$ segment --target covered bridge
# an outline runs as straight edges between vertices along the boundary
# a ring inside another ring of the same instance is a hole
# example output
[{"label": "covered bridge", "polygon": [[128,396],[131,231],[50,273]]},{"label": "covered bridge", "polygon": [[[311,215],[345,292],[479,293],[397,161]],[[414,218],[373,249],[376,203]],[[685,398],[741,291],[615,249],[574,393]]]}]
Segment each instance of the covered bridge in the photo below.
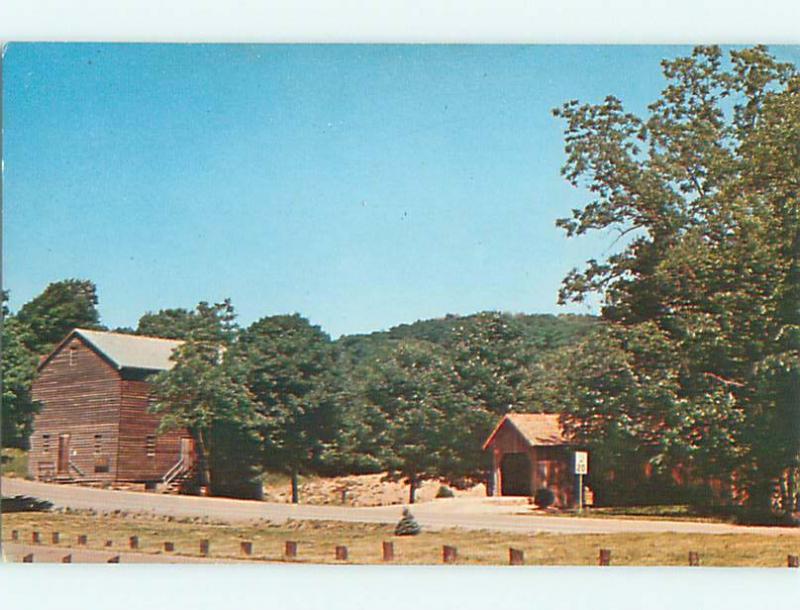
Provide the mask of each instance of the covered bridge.
[{"label": "covered bridge", "polygon": [[171,355],[181,341],[108,332],[74,329],[40,362],[33,386],[33,398],[41,403],[41,410],[35,417],[29,457],[29,474],[36,479],[68,482],[121,483],[142,483],[151,488],[161,483],[176,487],[190,478],[194,462],[193,440],[187,432],[178,430],[158,435],[159,416],[147,412],[151,400],[148,376],[172,368]]},{"label": "covered bridge", "polygon": [[556,506],[565,507],[573,506],[577,500],[577,484],[572,465],[574,448],[565,436],[557,414],[533,414],[511,413],[502,418],[484,444],[483,449],[492,453],[492,496],[533,496],[538,489],[547,488],[553,492]]}]

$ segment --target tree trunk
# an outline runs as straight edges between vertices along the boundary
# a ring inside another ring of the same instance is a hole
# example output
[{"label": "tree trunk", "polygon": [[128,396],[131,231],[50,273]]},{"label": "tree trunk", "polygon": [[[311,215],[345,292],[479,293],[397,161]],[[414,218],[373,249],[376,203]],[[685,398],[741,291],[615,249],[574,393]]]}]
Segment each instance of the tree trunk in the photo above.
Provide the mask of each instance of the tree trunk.
[{"label": "tree trunk", "polygon": [[291,472],[292,503],[296,504],[299,503],[299,491],[298,472],[297,468],[293,468]]},{"label": "tree trunk", "polygon": [[193,431],[193,435],[195,438],[196,448],[196,452],[198,463],[198,469],[200,477],[200,485],[210,489],[211,481],[211,477],[207,443],[206,444],[202,430],[200,429]]},{"label": "tree trunk", "polygon": [[409,481],[409,504],[415,504],[415,494],[418,486],[418,482],[416,478],[410,478]]}]

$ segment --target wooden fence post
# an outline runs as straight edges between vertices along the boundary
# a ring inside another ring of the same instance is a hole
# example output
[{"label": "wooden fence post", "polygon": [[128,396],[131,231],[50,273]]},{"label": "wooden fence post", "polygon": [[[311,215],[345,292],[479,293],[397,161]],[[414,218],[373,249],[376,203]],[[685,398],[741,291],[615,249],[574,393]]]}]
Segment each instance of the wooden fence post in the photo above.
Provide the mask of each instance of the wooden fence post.
[{"label": "wooden fence post", "polygon": [[174,543],[170,541],[165,541],[163,545],[165,553],[166,552],[173,552],[175,547],[174,548]]},{"label": "wooden fence post", "polygon": [[88,536],[85,534],[79,534],[77,538],[77,544],[80,545],[86,545],[88,541]]},{"label": "wooden fence post", "polygon": [[690,551],[688,555],[688,562],[690,567],[696,567],[700,565],[700,561],[698,553],[694,551]]},{"label": "wooden fence post", "polygon": [[524,565],[524,553],[521,549],[509,548],[509,565]]},{"label": "wooden fence post", "polygon": [[297,556],[297,541],[285,541],[284,557],[288,559],[295,559]]},{"label": "wooden fence post", "polygon": [[599,566],[609,566],[611,561],[611,549],[600,549],[599,554]]},{"label": "wooden fence post", "polygon": [[207,539],[202,539],[201,538],[199,547],[200,549],[200,554],[204,556],[208,556],[209,555],[210,547],[210,541]]},{"label": "wooden fence post", "polygon": [[457,548],[453,546],[445,545],[443,547],[443,563],[455,563],[457,559]]},{"label": "wooden fence post", "polygon": [[23,557],[22,561],[24,562],[22,563],[32,563],[34,558],[33,553],[31,553],[24,556]]},{"label": "wooden fence post", "polygon": [[139,540],[138,536],[134,535],[129,537],[129,548],[134,550],[139,548]]},{"label": "wooden fence post", "polygon": [[394,549],[393,542],[389,541],[382,541],[383,561],[388,562],[394,561]]},{"label": "wooden fence post", "polygon": [[241,541],[240,546],[241,553],[248,556],[252,555],[252,542],[250,541]]},{"label": "wooden fence post", "polygon": [[337,545],[335,549],[335,556],[336,560],[343,561],[347,561],[348,557],[348,550],[346,546],[341,545]]},{"label": "wooden fence post", "polygon": [[791,555],[791,554],[787,556],[787,567],[792,568],[800,568],[800,556],[796,555]]},{"label": "wooden fence post", "polygon": [[72,563],[72,555],[70,554],[66,554],[68,555],[63,556],[61,560],[61,563]]},{"label": "wooden fence post", "polygon": [[51,536],[51,540],[53,544],[59,544],[60,540],[60,533],[58,532],[52,532]]}]

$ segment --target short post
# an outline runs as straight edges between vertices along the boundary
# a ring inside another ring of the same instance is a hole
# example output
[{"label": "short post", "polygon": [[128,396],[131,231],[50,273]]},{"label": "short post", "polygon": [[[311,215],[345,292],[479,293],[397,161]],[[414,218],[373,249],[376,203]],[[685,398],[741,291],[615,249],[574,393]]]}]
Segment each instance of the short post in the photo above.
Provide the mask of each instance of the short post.
[{"label": "short post", "polygon": [[12,542],[13,541],[18,541],[19,539],[19,531],[15,529],[16,530],[12,530],[11,535]]},{"label": "short post", "polygon": [[241,553],[248,556],[252,555],[252,542],[250,541],[241,541],[240,546]]},{"label": "short post", "polygon": [[58,532],[52,532],[51,536],[51,540],[53,544],[59,544],[60,540],[60,533]]},{"label": "short post", "polygon": [[37,531],[33,531],[32,534],[31,539],[33,544],[40,544],[41,540],[40,537],[40,533]]},{"label": "short post", "polygon": [[393,542],[389,541],[382,541],[383,561],[388,562],[394,561],[394,549]]},{"label": "short post", "polygon": [[210,541],[207,539],[201,539],[199,544],[200,554],[204,556],[208,556],[209,555],[210,545]]},{"label": "short post", "polygon": [[175,547],[174,548],[174,543],[170,541],[165,541],[163,545],[164,551],[167,552],[173,552]]},{"label": "short post", "polygon": [[107,563],[112,564],[116,564],[120,563],[120,555],[117,555],[113,556],[107,560]]},{"label": "short post", "polygon": [[77,544],[80,545],[86,545],[88,541],[88,536],[85,534],[79,534],[77,538]]},{"label": "short post", "polygon": [[34,559],[33,553],[31,553],[24,555],[22,560],[23,562],[24,563],[33,563],[33,557]]},{"label": "short post", "polygon": [[61,563],[72,563],[72,555],[70,554],[66,554],[68,555],[63,556],[61,560]]},{"label": "short post", "polygon": [[607,549],[600,549],[599,554],[599,566],[609,566],[611,561],[611,550]]},{"label": "short post", "polygon": [[443,563],[455,563],[457,559],[457,548],[453,546],[445,545],[443,547]]},{"label": "short post", "polygon": [[129,548],[133,550],[138,549],[139,547],[139,540],[138,536],[134,535],[129,537]]},{"label": "short post", "polygon": [[347,561],[348,557],[348,550],[346,546],[341,545],[337,545],[335,549],[335,556],[336,560],[343,561]]},{"label": "short post", "polygon": [[690,567],[696,567],[700,565],[700,561],[698,552],[693,551],[689,551],[688,558],[688,562]]},{"label": "short post", "polygon": [[287,559],[295,559],[297,556],[297,541],[286,541],[285,544],[284,557]]},{"label": "short post", "polygon": [[800,568],[800,556],[796,555],[791,555],[791,554],[787,556],[787,567],[792,568]]},{"label": "short post", "polygon": [[524,553],[522,549],[509,548],[509,565],[524,565]]}]

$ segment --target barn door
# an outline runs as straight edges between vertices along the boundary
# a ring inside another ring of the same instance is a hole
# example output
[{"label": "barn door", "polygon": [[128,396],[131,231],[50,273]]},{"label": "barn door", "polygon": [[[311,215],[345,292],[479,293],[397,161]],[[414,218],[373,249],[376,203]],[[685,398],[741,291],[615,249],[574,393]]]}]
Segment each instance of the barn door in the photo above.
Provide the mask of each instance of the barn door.
[{"label": "barn door", "polygon": [[57,474],[69,474],[70,447],[70,434],[60,434],[58,442],[57,469]]},{"label": "barn door", "polygon": [[505,496],[531,496],[531,464],[530,459],[526,453],[506,453],[501,460],[501,494]]},{"label": "barn door", "polygon": [[185,467],[191,467],[194,463],[194,440],[190,437],[182,437],[180,447],[180,458]]}]

